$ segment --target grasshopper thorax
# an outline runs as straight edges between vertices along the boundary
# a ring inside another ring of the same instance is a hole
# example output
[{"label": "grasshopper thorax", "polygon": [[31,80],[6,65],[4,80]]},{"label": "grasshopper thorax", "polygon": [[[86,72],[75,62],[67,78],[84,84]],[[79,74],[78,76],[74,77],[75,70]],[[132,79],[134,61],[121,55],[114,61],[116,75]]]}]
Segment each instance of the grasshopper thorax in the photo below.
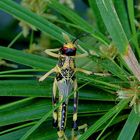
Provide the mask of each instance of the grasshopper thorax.
[{"label": "grasshopper thorax", "polygon": [[63,47],[60,48],[60,53],[67,56],[75,56],[76,54],[76,48],[74,44],[72,43],[66,43],[68,44],[64,44]]}]

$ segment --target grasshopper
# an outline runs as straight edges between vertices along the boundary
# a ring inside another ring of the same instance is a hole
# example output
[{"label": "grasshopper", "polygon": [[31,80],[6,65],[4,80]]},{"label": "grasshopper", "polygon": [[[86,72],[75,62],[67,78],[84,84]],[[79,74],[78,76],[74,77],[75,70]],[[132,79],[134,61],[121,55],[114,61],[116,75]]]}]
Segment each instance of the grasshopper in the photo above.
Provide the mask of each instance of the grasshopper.
[{"label": "grasshopper", "polygon": [[[69,37],[65,34],[63,34],[63,36],[66,41],[66,42],[61,48],[53,49],[49,49],[45,50],[45,53],[53,57],[58,58],[58,64],[52,69],[39,79],[39,81],[42,81],[50,75],[50,74],[55,73],[56,73],[56,77],[54,79],[53,88],[52,103],[55,107],[56,106],[57,98],[57,91],[58,89],[59,102],[60,102],[69,95],[72,91],[73,89],[74,93],[74,97],[73,116],[73,130],[79,129],[78,128],[77,123],[78,97],[77,86],[77,82],[75,74],[77,72],[82,72],[89,75],[93,73],[92,72],[84,69],[78,68],[76,68],[75,62],[75,58],[80,58],[89,56],[88,55],[88,53],[83,49],[79,46],[79,47],[83,53],[84,54],[76,54],[76,43],[75,43],[77,39],[76,39],[73,41],[71,41]],[[58,128],[58,132],[57,133],[59,138],[60,138],[64,139],[66,123],[67,117],[67,113],[68,99],[66,99],[59,107],[58,109],[53,112],[53,126]],[[55,53],[58,52],[60,53]]]}]

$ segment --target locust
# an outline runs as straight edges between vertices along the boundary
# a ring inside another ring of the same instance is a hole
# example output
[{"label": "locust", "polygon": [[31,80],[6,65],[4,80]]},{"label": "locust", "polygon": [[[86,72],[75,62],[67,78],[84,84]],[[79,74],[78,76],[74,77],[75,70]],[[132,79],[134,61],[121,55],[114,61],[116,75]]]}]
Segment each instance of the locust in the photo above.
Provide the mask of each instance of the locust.
[{"label": "locust", "polygon": [[42,81],[46,79],[50,74],[55,73],[56,73],[56,77],[54,79],[53,86],[52,91],[53,89],[52,102],[52,103],[55,108],[57,101],[57,93],[58,95],[58,102],[60,102],[64,99],[66,99],[62,103],[57,110],[54,110],[53,115],[53,126],[58,128],[58,132],[57,133],[59,138],[63,138],[65,134],[64,132],[65,132],[67,118],[68,98],[67,98],[69,94],[73,91],[74,92],[73,109],[73,123],[72,128],[73,130],[77,130],[78,129],[77,120],[78,102],[77,81],[76,76],[76,72],[81,72],[89,75],[93,73],[92,72],[81,68],[77,68],[75,63],[75,59],[78,58],[88,57],[88,52],[86,52],[83,48],[79,46],[78,48],[84,53],[80,54],[76,54],[77,49],[77,45],[78,46],[76,42],[78,38],[77,38],[72,41],[70,39],[67,35],[63,33],[63,36],[66,42],[61,48],[51,49],[44,50],[46,51],[44,52],[49,55],[58,59],[58,62],[56,66],[39,79],[39,81]]}]

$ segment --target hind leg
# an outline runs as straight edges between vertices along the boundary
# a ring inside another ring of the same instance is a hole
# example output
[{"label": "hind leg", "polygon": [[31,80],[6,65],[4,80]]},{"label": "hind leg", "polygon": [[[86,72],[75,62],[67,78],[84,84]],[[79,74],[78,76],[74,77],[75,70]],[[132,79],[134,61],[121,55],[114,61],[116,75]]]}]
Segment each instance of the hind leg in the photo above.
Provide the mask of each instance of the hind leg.
[{"label": "hind leg", "polygon": [[[57,83],[56,79],[54,79],[53,88],[52,102],[52,103],[55,108],[56,104],[56,102],[57,98],[56,100],[57,88]],[[57,117],[58,119],[57,114],[57,110],[54,110],[53,115],[53,126],[56,127],[58,126],[58,122]]]},{"label": "hind leg", "polygon": [[87,129],[87,124],[84,124],[80,126],[77,125],[77,118],[78,104],[78,92],[76,91],[77,89],[77,80],[75,80],[74,83],[74,92],[75,90],[74,95],[74,100],[73,115],[73,123],[72,136],[72,140],[77,140],[79,135],[78,134],[76,131],[80,132],[78,131],[83,130],[84,130],[84,133]]},{"label": "hind leg", "polygon": [[[65,134],[65,130],[67,118],[67,102],[65,101],[59,106],[58,111],[58,129],[57,133],[59,138],[59,140],[68,140]],[[60,103],[63,99],[63,95],[59,95],[59,101]]]},{"label": "hind leg", "polygon": [[77,115],[78,101],[78,92],[76,91],[77,89],[77,80],[75,80],[74,83],[74,100],[73,113],[73,129],[77,129],[78,128],[77,125]]},{"label": "hind leg", "polygon": [[76,140],[77,138],[77,134],[76,136],[75,130],[78,130],[77,121],[77,115],[78,101],[78,92],[76,91],[77,89],[77,80],[75,80],[74,83],[74,100],[73,113],[73,120],[72,133],[72,140]]}]

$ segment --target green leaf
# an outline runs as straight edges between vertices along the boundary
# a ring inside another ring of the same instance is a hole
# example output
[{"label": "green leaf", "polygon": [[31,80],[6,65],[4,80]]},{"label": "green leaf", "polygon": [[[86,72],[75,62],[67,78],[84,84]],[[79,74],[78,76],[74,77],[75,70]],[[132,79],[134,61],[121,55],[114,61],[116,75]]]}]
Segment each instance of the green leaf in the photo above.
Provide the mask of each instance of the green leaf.
[{"label": "green leaf", "polygon": [[99,60],[98,63],[100,63],[101,66],[106,70],[110,72],[114,75],[118,77],[123,80],[127,80],[128,74],[129,73],[125,72],[126,71],[122,69],[114,60],[110,59],[102,59],[104,60]]},{"label": "green leaf", "polygon": [[96,132],[96,130],[100,128],[103,124],[117,113],[121,111],[123,108],[124,110],[124,107],[128,104],[129,100],[123,100],[119,102],[116,106],[111,109],[103,116],[90,127],[79,139],[80,140],[85,140],[86,139],[95,132]]},{"label": "green leaf", "polygon": [[[52,96],[52,92],[53,80],[50,78],[47,79],[47,80],[43,82],[39,82],[36,78],[36,80],[6,80],[0,81],[0,90],[1,88],[0,96],[16,96],[37,97],[50,97]],[[91,87],[90,90],[87,90],[87,87],[80,89],[79,94],[80,99],[85,100],[91,100],[114,101],[116,96],[112,95],[111,94],[104,91],[99,90]],[[88,87],[89,89],[89,86]]]},{"label": "green leaf", "polygon": [[[57,139],[57,136],[56,129],[54,129],[50,127],[51,125],[51,123],[48,123],[40,127],[39,131],[38,131],[32,135],[30,136],[28,140],[47,140],[45,139],[49,140],[53,140]],[[32,127],[30,126],[28,127],[26,127],[12,132],[5,134],[1,136],[0,135],[0,140],[9,140],[7,139],[12,140],[19,140],[23,134],[24,134]]]},{"label": "green leaf", "polygon": [[132,50],[128,40],[122,26],[120,21],[118,17],[112,1],[113,0],[96,0],[98,8],[99,8],[100,12],[107,29],[111,36],[114,44],[115,44],[118,49],[118,51],[125,62],[129,67],[129,68],[133,73],[138,80],[140,80],[140,68],[137,60]]},{"label": "green leaf", "polygon": [[[53,127],[48,127],[52,125],[50,120],[50,122],[49,122],[44,122],[42,126],[41,124],[41,127],[30,136],[29,139],[44,140],[48,139],[50,140],[57,139],[56,129],[51,128]],[[1,139],[3,138],[4,140],[5,138],[10,136],[11,134],[11,138],[13,134],[17,133],[16,137],[14,137],[15,139],[13,140],[15,140],[17,136],[19,138],[24,134],[19,134],[18,136],[18,132],[22,129],[22,130],[24,130],[23,128],[27,127],[25,128],[29,127],[27,128],[29,129],[25,129],[25,131],[24,132],[28,131],[31,127],[30,127],[27,126],[33,125],[33,123],[36,123],[34,122],[32,123],[28,123],[23,125],[21,125],[18,127],[13,128],[13,132],[8,133],[0,136],[0,140]],[[122,121],[127,118],[127,115],[125,115],[121,116],[123,115],[116,117],[112,124],[110,126],[114,125]],[[90,122],[93,122],[94,121],[92,117],[96,118],[95,121],[96,121],[99,116],[92,115],[90,118],[90,120],[88,116],[84,116],[82,117],[80,116],[78,117],[80,121],[83,120],[87,119],[88,118]],[[65,132],[66,132],[66,135],[69,135],[71,132],[71,128],[70,129],[68,126]],[[68,121],[69,124],[70,126],[71,127],[71,122]],[[99,130],[97,131],[99,131],[103,129],[103,127]],[[69,120],[69,118],[67,119]],[[19,129],[20,127],[20,130]]]},{"label": "green leaf", "polygon": [[114,4],[116,11],[121,23],[126,35],[127,35],[127,38],[130,39],[131,37],[131,33],[129,21],[129,18],[127,14],[126,7],[124,0],[115,0],[114,3]]},{"label": "green leaf", "polygon": [[95,16],[96,24],[97,28],[98,26],[99,31],[103,33],[104,35],[106,31],[106,28],[104,24],[99,10],[95,1],[96,0],[88,0],[89,2],[89,4],[92,10],[93,14]]},{"label": "green leaf", "polygon": [[[116,0],[115,2],[114,0],[115,8],[116,10],[122,25],[126,35],[127,35],[127,36],[129,40],[129,42],[132,42],[132,45],[135,45],[131,47],[135,47],[138,55],[140,58],[140,51],[138,45],[137,35],[135,25],[134,19],[135,21],[134,12],[134,6],[133,6],[134,4],[132,0],[128,0],[127,2],[127,6],[123,0]],[[126,8],[126,6],[128,11],[127,13]]]},{"label": "green leaf", "polygon": [[66,32],[64,30],[60,28],[48,21],[41,17],[42,16],[37,15],[25,8],[15,2],[11,0],[8,0],[4,1],[0,1],[0,9],[3,10],[8,13],[18,18],[19,19],[31,24],[31,25],[35,26],[35,27],[43,32],[44,32],[53,38],[54,38],[62,43],[64,42],[64,40],[62,36],[62,32]]},{"label": "green leaf", "polygon": [[135,133],[137,129],[140,122],[140,115],[134,111],[134,108],[129,115],[129,116],[124,126],[123,125],[123,129],[122,129],[120,134],[118,138],[118,140],[122,140],[127,139],[128,140],[132,140]]},{"label": "green leaf", "polygon": [[16,131],[14,131],[10,133],[0,136],[0,140],[9,140],[7,139],[12,140],[19,140],[22,135],[25,134],[26,131],[29,130],[30,126],[28,127],[26,127],[22,129],[20,129]]},{"label": "green leaf", "polygon": [[[92,76],[88,77],[83,74],[77,74],[78,76],[78,78],[82,84],[83,83],[89,82],[90,85],[100,87],[102,89],[110,89],[108,90],[112,91],[110,90],[115,91],[121,88],[122,81],[117,81],[117,79],[115,79],[112,77],[105,77],[101,76],[101,77]],[[114,80],[116,81],[113,81]]]},{"label": "green leaf", "polygon": [[6,80],[0,81],[0,87],[1,89],[0,96],[22,96],[26,97],[24,96],[39,97],[51,97],[52,87],[52,83],[53,83],[52,79],[49,78],[48,80],[52,82],[45,81],[47,82],[39,82],[38,79],[34,80]]},{"label": "green leaf", "polygon": [[6,133],[10,133],[12,131],[16,131],[16,130],[24,128],[30,126],[34,125],[36,122],[34,121],[32,122],[26,123],[22,125],[22,124],[18,126],[13,127],[0,132],[0,135],[4,135]]},{"label": "green leaf", "polygon": [[[0,122],[0,126],[2,126],[26,121],[40,119],[45,113],[50,111],[52,108],[51,98],[42,99],[42,98],[29,98],[25,99],[22,99],[22,100],[7,104],[0,107],[0,117],[1,121]],[[102,112],[106,111],[112,107],[113,107],[114,103],[112,102],[103,102],[93,101],[95,102],[90,101],[86,102],[86,103],[82,101],[79,101],[79,108],[78,110],[79,114],[84,113],[88,113],[93,112],[95,113]],[[69,113],[72,114],[73,110],[73,102],[70,101],[69,106]]]},{"label": "green leaf", "polygon": [[111,36],[114,43],[118,49],[119,53],[121,54],[125,54],[126,50],[127,52],[128,44],[129,44],[126,36],[120,21],[115,10],[112,0],[96,0],[96,2],[102,17],[108,31]]},{"label": "green leaf", "polygon": [[134,2],[132,0],[128,0],[127,3],[129,18],[131,28],[132,34],[132,35],[130,39],[130,42],[132,39],[132,42],[134,45],[138,54],[138,55],[140,59],[140,51],[138,41],[136,29],[134,19],[135,21],[134,12]]},{"label": "green leaf", "polygon": [[47,99],[46,100],[36,99],[28,98],[30,99],[24,99],[20,101],[17,101],[13,103],[9,103],[7,106],[7,104],[0,107],[0,115],[1,119],[0,126],[2,126],[16,123],[32,120],[39,119],[45,112],[50,110],[51,108],[51,100]]},{"label": "green leaf", "polygon": [[48,4],[49,6],[58,12],[63,15],[67,18],[72,22],[81,27],[81,29],[84,29],[82,30],[89,33],[97,39],[99,40],[106,45],[110,42],[109,41],[103,34],[96,30],[89,24],[83,19],[73,11],[67,7],[61,4],[55,0],[51,0]]},{"label": "green leaf", "polygon": [[[47,58],[46,60],[46,58],[31,54],[25,53],[21,51],[13,49],[0,46],[0,58],[1,58],[11,61],[22,64],[28,66],[35,68],[41,69],[45,69],[48,70],[52,68],[53,64],[55,64],[55,61],[51,60],[53,59]],[[50,65],[47,65],[48,63]],[[45,63],[46,65],[44,65]]]},{"label": "green leaf", "polygon": [[98,129],[97,131],[103,130],[108,124],[109,126],[109,127],[119,123],[127,119],[128,117],[127,113],[126,115],[119,115],[110,123],[112,124],[109,124],[110,120],[109,120]]}]

